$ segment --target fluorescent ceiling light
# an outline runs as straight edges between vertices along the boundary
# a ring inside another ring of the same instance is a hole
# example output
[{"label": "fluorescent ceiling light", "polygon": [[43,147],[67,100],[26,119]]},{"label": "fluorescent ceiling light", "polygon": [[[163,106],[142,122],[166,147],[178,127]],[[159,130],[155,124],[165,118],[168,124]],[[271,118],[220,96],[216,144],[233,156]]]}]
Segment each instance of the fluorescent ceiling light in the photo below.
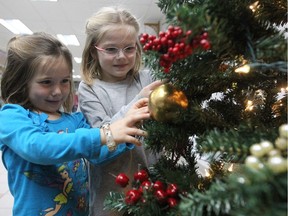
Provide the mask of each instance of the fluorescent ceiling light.
[{"label": "fluorescent ceiling light", "polygon": [[82,59],[83,58],[78,57],[74,57],[75,62],[79,64],[81,63]]},{"label": "fluorescent ceiling light", "polygon": [[15,34],[33,34],[33,32],[19,20],[18,19],[14,19],[8,20],[0,19],[0,24],[1,24],[5,27],[10,31]]},{"label": "fluorescent ceiling light", "polygon": [[80,44],[76,36],[74,35],[67,35],[57,34],[58,39],[64,43],[65,45],[80,46]]},{"label": "fluorescent ceiling light", "polygon": [[[81,76],[79,75],[72,75],[73,79],[81,79]],[[74,71],[73,72],[74,74]]]}]

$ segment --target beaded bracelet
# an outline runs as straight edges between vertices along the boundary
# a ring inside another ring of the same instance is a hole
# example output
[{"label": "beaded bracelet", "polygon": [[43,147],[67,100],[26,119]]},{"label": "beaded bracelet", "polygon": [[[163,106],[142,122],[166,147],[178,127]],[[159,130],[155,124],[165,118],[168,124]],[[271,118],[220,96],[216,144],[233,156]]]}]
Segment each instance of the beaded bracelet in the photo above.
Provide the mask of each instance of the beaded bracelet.
[{"label": "beaded bracelet", "polygon": [[109,151],[113,151],[116,150],[117,146],[112,135],[112,133],[110,129],[110,125],[109,123],[105,123],[102,127],[104,131],[104,133],[106,137],[106,144],[108,148]]}]

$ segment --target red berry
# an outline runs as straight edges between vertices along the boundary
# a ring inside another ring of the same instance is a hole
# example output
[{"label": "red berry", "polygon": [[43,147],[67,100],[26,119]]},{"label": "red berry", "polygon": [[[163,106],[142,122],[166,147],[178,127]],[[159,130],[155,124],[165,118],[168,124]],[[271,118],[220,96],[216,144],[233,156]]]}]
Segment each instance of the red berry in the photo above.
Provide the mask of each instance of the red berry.
[{"label": "red berry", "polygon": [[140,39],[140,43],[143,44],[147,43],[146,42],[146,39],[142,37]]},{"label": "red berry", "polygon": [[156,37],[153,41],[153,45],[157,45],[156,46],[160,44],[160,40],[157,38]]},{"label": "red berry", "polygon": [[204,32],[201,36],[202,39],[207,39],[208,37],[208,33],[206,32]]},{"label": "red berry", "polygon": [[202,44],[203,49],[207,50],[210,49],[210,44],[208,40],[204,39],[203,38],[200,42],[201,46]]},{"label": "red berry", "polygon": [[167,54],[165,54],[161,56],[162,59],[166,61],[169,61],[170,59],[169,55]]},{"label": "red berry", "polygon": [[148,39],[152,41],[157,38],[156,37],[155,35],[150,35],[149,34]]},{"label": "red berry", "polygon": [[153,185],[154,190],[164,190],[164,184],[160,181],[156,180],[158,181],[155,181],[155,183]]},{"label": "red berry", "polygon": [[178,29],[178,35],[182,35],[183,34],[183,30],[181,29],[182,28]]},{"label": "red berry", "polygon": [[178,47],[174,47],[172,50],[172,52],[175,56],[176,55],[179,53],[179,48]]},{"label": "red berry", "polygon": [[126,204],[131,205],[135,204],[141,199],[142,193],[139,191],[135,189],[133,189],[128,191],[127,192],[125,198],[125,200]]},{"label": "red berry", "polygon": [[169,73],[170,69],[170,67],[165,67],[164,70],[165,73]]},{"label": "red berry", "polygon": [[169,197],[167,201],[168,204],[170,208],[171,208],[175,207],[178,203],[177,199],[170,197]]},{"label": "red berry", "polygon": [[174,44],[173,40],[170,39],[166,42],[168,43],[168,47],[172,47]]},{"label": "red berry", "polygon": [[134,177],[135,181],[139,180],[141,182],[148,180],[148,172],[147,174],[146,170],[142,170],[138,171],[138,172],[134,174]]},{"label": "red berry", "polygon": [[192,30],[188,30],[186,33],[187,37],[188,36],[192,34]]},{"label": "red berry", "polygon": [[129,179],[126,174],[122,173],[121,173],[116,177],[115,182],[115,183],[121,186],[122,187],[126,187],[129,183]]},{"label": "red berry", "polygon": [[167,187],[166,192],[168,196],[172,197],[176,197],[178,194],[178,186],[175,184],[169,184]]},{"label": "red berry", "polygon": [[166,33],[162,31],[161,32],[160,30],[159,35],[160,38],[165,36]]},{"label": "red berry", "polygon": [[159,51],[161,49],[161,45],[160,44],[156,46],[156,50]]},{"label": "red berry", "polygon": [[147,40],[149,36],[147,33],[144,33],[140,36],[143,36],[141,37]]},{"label": "red berry", "polygon": [[149,46],[147,44],[143,46],[143,50],[145,51],[149,50]]},{"label": "red berry", "polygon": [[149,190],[151,187],[152,183],[149,181],[143,181],[141,184],[141,188],[147,190]]},{"label": "red berry", "polygon": [[167,195],[165,191],[163,190],[158,190],[155,192],[155,196],[158,201],[158,202],[163,203],[167,200]]},{"label": "red berry", "polygon": [[173,38],[177,38],[178,36],[178,32],[177,31],[173,31],[169,34],[171,34]]},{"label": "red berry", "polygon": [[173,32],[174,30],[174,26],[169,26],[168,29],[168,31]]},{"label": "red berry", "polygon": [[185,43],[183,42],[182,41],[179,45],[179,47],[181,50],[185,48]]}]

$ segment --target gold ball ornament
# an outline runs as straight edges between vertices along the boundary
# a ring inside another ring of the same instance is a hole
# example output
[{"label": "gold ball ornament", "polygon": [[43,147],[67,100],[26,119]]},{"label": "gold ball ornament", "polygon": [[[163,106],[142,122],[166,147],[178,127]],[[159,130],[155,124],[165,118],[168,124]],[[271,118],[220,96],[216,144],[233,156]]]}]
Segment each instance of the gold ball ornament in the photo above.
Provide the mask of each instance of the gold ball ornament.
[{"label": "gold ball ornament", "polygon": [[162,122],[172,122],[178,119],[180,113],[185,110],[188,106],[188,101],[186,96],[183,92],[178,89],[177,89],[171,84],[167,83],[161,85],[152,91],[149,97],[149,110],[152,118],[157,121]]}]

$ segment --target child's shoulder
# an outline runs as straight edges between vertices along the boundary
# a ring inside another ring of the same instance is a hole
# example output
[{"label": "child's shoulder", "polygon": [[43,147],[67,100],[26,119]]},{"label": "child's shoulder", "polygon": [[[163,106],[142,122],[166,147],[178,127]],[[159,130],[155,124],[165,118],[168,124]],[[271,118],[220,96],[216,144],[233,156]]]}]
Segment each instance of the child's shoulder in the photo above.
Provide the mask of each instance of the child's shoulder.
[{"label": "child's shoulder", "polygon": [[1,109],[0,114],[1,124],[2,122],[3,126],[6,124],[10,124],[10,122],[13,122],[13,124],[23,124],[20,122],[22,122],[28,119],[29,117],[29,111],[23,107],[19,105],[15,104],[5,104]]},{"label": "child's shoulder", "polygon": [[11,113],[11,114],[16,112],[20,113],[24,113],[27,114],[28,112],[29,111],[20,105],[16,104],[5,104],[1,107],[1,111],[7,113],[7,114],[10,113]]}]

